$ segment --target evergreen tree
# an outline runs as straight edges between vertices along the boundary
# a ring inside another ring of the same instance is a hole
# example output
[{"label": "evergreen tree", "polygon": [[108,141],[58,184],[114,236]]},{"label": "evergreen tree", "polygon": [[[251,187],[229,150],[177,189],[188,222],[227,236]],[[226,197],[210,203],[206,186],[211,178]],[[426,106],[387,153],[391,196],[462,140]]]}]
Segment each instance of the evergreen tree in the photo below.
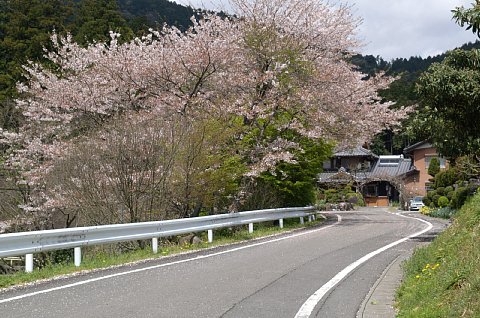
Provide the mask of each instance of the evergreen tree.
[{"label": "evergreen tree", "polygon": [[65,0],[4,0],[0,2],[0,54],[2,57],[0,60],[0,117],[8,119],[2,121],[2,128],[9,128],[16,125],[17,120],[13,118],[17,116],[12,113],[11,100],[16,94],[15,86],[17,82],[22,80],[22,67],[27,61],[42,62],[44,53],[43,48],[50,48],[50,34],[54,29],[61,33],[67,29],[67,22],[72,14],[72,2]]},{"label": "evergreen tree", "polygon": [[125,41],[130,39],[133,37],[133,33],[119,9],[116,0],[83,0],[78,3],[78,7],[76,11],[73,33],[75,34],[74,38],[76,42],[82,44],[91,43],[95,41],[109,41],[109,31],[119,32],[122,36],[121,39]]},{"label": "evergreen tree", "polygon": [[438,158],[434,157],[432,158],[431,159],[428,168],[428,174],[432,176],[433,177],[435,177],[436,174],[440,172],[440,162]]}]

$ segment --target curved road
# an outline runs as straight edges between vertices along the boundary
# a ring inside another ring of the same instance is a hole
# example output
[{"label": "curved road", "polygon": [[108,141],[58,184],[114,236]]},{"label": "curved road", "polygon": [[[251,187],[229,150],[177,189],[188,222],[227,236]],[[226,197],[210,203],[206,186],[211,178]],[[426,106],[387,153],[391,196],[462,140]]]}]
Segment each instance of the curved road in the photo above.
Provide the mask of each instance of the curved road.
[{"label": "curved road", "polygon": [[[394,214],[378,208],[366,208],[359,211],[328,213],[328,221],[323,226],[273,238],[153,261],[54,281],[0,293],[0,312],[3,317],[219,317],[355,317],[366,295],[388,265],[400,255],[408,252],[423,241],[429,240],[445,226],[441,222],[431,221],[434,225],[433,229],[415,238],[397,242],[415,233],[428,229],[428,224],[419,220]],[[332,285],[331,280],[343,270],[374,250],[378,252],[342,276],[338,283]],[[309,303],[307,312],[303,306],[310,297],[321,288],[328,288],[324,296]],[[377,251],[393,242],[399,243],[384,251]]]}]

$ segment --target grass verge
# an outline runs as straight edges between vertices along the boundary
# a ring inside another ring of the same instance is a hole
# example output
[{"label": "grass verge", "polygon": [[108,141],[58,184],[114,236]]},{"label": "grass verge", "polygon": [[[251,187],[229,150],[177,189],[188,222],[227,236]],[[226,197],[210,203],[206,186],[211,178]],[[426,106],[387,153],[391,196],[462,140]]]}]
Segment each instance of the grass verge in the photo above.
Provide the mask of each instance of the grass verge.
[{"label": "grass verge", "polygon": [[296,229],[312,227],[320,224],[323,220],[321,217],[316,220],[302,224],[296,219],[284,219],[284,228],[282,229],[270,222],[255,224],[255,229],[253,233],[248,233],[247,227],[243,226],[240,230],[234,231],[227,229],[214,230],[214,238],[212,243],[207,243],[207,233],[197,233],[203,242],[196,244],[186,244],[181,246],[176,244],[164,244],[159,246],[159,253],[153,254],[149,245],[142,249],[135,249],[131,251],[120,253],[114,252],[107,246],[96,247],[87,249],[82,249],[82,263],[80,267],[75,267],[72,262],[67,262],[48,265],[40,269],[36,269],[31,273],[27,273],[20,271],[12,274],[0,275],[0,290],[4,288],[31,283],[42,280],[49,279],[66,275],[127,264],[149,259],[161,258],[170,255],[176,255],[182,253],[241,242],[291,231]]},{"label": "grass verge", "polygon": [[404,264],[405,280],[397,291],[397,301],[398,317],[480,317],[480,194],[477,194],[455,215],[453,225],[437,237],[431,244],[416,251],[411,259]]}]

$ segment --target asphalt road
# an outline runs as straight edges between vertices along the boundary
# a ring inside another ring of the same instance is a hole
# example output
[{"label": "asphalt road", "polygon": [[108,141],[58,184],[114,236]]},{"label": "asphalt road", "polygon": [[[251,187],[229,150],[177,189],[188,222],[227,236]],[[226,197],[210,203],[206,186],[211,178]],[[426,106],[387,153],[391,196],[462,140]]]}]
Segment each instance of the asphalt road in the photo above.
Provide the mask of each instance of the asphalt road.
[{"label": "asphalt road", "polygon": [[[54,281],[0,293],[0,314],[1,318],[14,317],[247,317],[295,317],[307,299],[344,269],[364,256],[383,247],[427,228],[427,224],[417,220],[389,213],[385,209],[372,208],[351,212],[333,212],[329,214],[329,221],[322,227],[264,240],[148,262]],[[312,308],[310,317],[355,317],[366,295],[388,265],[400,255],[409,251],[422,242],[430,240],[437,232],[444,228],[444,223],[432,221],[434,228],[426,233],[392,247],[372,257],[348,273],[321,298]]]}]

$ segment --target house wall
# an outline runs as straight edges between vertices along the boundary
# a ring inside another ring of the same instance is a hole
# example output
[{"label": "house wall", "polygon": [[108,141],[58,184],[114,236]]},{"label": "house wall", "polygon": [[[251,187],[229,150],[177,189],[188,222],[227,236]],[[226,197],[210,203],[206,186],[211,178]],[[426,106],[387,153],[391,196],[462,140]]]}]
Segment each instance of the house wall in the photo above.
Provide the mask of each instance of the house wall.
[{"label": "house wall", "polygon": [[[412,195],[412,196],[419,195],[423,196],[426,195],[426,185],[432,177],[428,173],[428,169],[427,158],[432,157],[438,157],[438,155],[435,148],[431,147],[426,148],[416,149],[412,152],[412,158],[413,164],[419,172],[419,174],[415,176],[409,177],[406,181],[406,187]],[[448,163],[445,165],[448,166]]]},{"label": "house wall", "polygon": [[422,196],[426,195],[425,186],[425,184],[421,184],[419,181],[419,174],[414,174],[416,175],[411,175],[407,177],[404,179],[406,192],[410,197],[418,196]]}]

